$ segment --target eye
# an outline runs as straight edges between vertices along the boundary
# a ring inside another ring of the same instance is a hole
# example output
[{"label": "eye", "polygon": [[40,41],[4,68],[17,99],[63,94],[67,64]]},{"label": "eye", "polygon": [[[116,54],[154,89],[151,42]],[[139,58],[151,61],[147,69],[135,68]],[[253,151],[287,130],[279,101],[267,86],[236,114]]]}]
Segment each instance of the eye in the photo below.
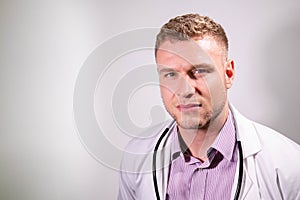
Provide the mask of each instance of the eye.
[{"label": "eye", "polygon": [[192,74],[195,76],[203,75],[209,71],[207,69],[197,68],[193,70],[192,69]]},{"label": "eye", "polygon": [[176,73],[174,72],[171,72],[164,74],[164,77],[167,78],[172,78],[176,76]]}]

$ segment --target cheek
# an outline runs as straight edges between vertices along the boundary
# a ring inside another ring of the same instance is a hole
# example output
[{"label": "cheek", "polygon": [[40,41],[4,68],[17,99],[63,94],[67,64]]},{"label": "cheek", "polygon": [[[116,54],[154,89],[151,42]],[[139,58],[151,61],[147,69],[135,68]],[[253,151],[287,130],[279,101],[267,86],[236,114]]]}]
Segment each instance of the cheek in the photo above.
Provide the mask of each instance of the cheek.
[{"label": "cheek", "polygon": [[224,81],[221,76],[217,75],[215,76],[207,77],[202,85],[203,96],[207,96],[207,98],[209,98],[212,103],[216,101],[217,101],[224,96],[224,92],[226,92]]},{"label": "cheek", "polygon": [[211,101],[213,105],[217,105],[222,104],[225,100],[227,95],[226,94],[226,89],[223,82],[219,79],[216,82],[218,81],[219,83],[218,84],[214,84],[211,89],[210,92],[211,90]]},{"label": "cheek", "polygon": [[215,78],[212,76],[207,76],[202,78],[198,80],[197,79],[196,86],[197,90],[201,97],[202,96],[204,98],[209,100],[211,97],[211,93],[214,92],[215,89],[217,84]]},{"label": "cheek", "polygon": [[160,86],[160,88],[162,99],[166,102],[164,103],[168,103],[169,101],[172,97],[173,96],[173,92],[169,89],[163,86]]}]

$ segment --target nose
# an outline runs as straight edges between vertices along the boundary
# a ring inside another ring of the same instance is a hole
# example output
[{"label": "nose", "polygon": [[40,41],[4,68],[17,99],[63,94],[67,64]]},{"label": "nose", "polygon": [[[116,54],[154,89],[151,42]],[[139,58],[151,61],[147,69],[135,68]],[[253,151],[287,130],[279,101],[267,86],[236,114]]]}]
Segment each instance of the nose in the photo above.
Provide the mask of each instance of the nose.
[{"label": "nose", "polygon": [[188,76],[187,77],[183,77],[179,78],[176,91],[176,95],[179,97],[184,98],[190,98],[195,94],[196,90],[196,86],[195,81]]}]

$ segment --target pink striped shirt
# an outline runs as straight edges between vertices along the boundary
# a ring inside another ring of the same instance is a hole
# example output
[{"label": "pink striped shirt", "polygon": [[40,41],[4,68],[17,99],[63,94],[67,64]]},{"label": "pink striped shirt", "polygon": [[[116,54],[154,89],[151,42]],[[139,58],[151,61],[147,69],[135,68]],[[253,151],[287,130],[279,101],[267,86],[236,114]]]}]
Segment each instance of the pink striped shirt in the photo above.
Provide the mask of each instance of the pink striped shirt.
[{"label": "pink striped shirt", "polygon": [[[225,200],[230,199],[232,187],[234,180],[238,157],[238,151],[236,143],[236,139],[234,123],[231,113],[230,113],[225,123],[218,136],[207,152],[208,161],[202,162],[196,158],[191,156],[190,151],[186,147],[179,133],[175,134],[175,138],[177,149],[173,155],[173,160],[170,168],[170,172],[167,191],[167,199],[172,200],[176,199],[181,200],[199,200],[203,199],[208,200]],[[184,148],[188,150],[183,152]]]}]

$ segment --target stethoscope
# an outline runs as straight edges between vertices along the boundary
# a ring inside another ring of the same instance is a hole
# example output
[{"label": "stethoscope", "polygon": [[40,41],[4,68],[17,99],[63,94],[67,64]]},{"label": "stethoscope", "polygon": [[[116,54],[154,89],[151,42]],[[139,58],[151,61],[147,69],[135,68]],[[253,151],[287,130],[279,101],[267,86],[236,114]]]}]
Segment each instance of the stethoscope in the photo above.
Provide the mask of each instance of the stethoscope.
[{"label": "stethoscope", "polygon": [[[152,171],[153,180],[156,197],[157,200],[160,200],[160,198],[157,181],[156,170],[156,162],[157,152],[159,147],[162,140],[167,134],[169,131],[171,126],[175,124],[175,121],[173,121],[170,126],[165,129],[157,141],[156,145],[155,145],[153,154]],[[243,152],[241,142],[242,141],[238,140],[237,141],[239,156],[239,170],[238,181],[236,190],[234,198],[234,200],[238,200],[241,190],[242,183],[243,177]]]}]

